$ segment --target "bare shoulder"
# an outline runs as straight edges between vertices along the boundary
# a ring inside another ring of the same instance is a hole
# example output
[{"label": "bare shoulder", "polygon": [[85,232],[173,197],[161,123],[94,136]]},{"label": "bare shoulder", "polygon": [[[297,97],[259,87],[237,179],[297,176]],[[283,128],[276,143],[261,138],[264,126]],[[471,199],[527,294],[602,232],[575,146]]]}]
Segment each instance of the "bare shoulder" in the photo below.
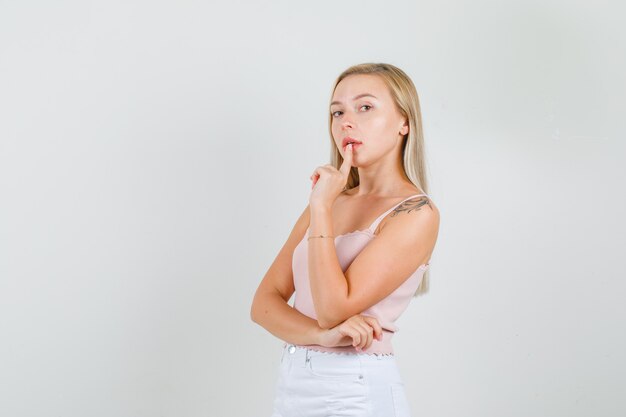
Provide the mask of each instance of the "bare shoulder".
[{"label": "bare shoulder", "polygon": [[395,245],[404,245],[405,248],[412,248],[417,250],[423,254],[419,262],[424,263],[428,261],[434,250],[438,236],[440,223],[440,213],[438,208],[429,196],[417,196],[403,202],[396,207],[384,218],[377,236],[379,244],[387,243],[387,248],[391,247],[388,242],[393,241]]},{"label": "bare shoulder", "polygon": [[425,216],[430,218],[439,217],[439,211],[433,200],[427,196],[417,196],[406,200],[396,207],[394,209],[389,216],[391,218],[399,216],[402,213],[420,212],[429,214],[421,215],[421,218]]},{"label": "bare shoulder", "polygon": [[429,231],[437,233],[440,221],[440,216],[439,209],[431,198],[427,196],[417,196],[404,201],[393,209],[381,222],[380,228],[381,232],[385,228],[389,228],[398,231],[405,230],[409,232],[413,230]]}]

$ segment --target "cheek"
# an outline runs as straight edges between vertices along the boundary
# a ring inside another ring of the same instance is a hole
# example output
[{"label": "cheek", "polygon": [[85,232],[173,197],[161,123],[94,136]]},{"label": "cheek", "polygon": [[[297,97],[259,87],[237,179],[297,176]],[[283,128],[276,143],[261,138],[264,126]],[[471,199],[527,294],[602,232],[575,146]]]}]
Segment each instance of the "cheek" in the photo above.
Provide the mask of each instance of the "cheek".
[{"label": "cheek", "polygon": [[333,126],[331,130],[334,143],[339,147],[341,146],[341,141],[343,137],[342,134],[341,129],[336,126]]},{"label": "cheek", "polygon": [[381,144],[389,140],[393,141],[394,137],[395,137],[394,133],[395,127],[388,117],[377,117],[369,120],[366,125],[367,136],[373,139],[377,142]]},{"label": "cheek", "polygon": [[372,123],[372,129],[374,129],[379,133],[384,133],[390,130],[391,126],[388,119],[384,118],[378,118],[380,119],[373,120]]}]

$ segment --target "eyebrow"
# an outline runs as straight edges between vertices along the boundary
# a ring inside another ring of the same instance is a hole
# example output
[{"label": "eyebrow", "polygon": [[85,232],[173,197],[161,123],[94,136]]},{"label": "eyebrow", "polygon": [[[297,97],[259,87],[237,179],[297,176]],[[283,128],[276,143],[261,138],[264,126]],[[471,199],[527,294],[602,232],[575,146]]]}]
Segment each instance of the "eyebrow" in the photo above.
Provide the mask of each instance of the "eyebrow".
[{"label": "eyebrow", "polygon": [[[378,98],[369,93],[364,93],[357,95],[352,99],[353,101],[366,96],[369,96],[374,98],[376,99]],[[337,104],[342,104],[338,101],[334,101],[329,105],[331,106]]]}]

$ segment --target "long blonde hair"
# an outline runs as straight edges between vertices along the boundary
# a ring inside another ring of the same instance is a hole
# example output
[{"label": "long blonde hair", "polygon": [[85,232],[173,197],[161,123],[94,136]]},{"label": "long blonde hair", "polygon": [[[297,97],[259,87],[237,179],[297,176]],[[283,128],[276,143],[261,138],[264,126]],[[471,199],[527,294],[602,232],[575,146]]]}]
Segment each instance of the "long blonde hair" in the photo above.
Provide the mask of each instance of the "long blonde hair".
[{"label": "long blonde hair", "polygon": [[[409,76],[402,70],[390,64],[384,63],[362,63],[348,68],[339,75],[335,82],[331,92],[331,100],[338,83],[347,76],[359,74],[371,74],[379,76],[386,84],[400,112],[409,121],[409,131],[404,140],[403,153],[403,168],[410,181],[428,195],[428,184],[425,166],[425,156],[422,120],[418,94],[414,85]],[[333,139],[332,130],[332,114],[329,114],[329,128],[331,147],[331,165],[338,169],[342,165],[343,159]],[[358,186],[360,182],[357,168],[352,166],[345,190]],[[426,270],[414,297],[428,292],[430,272]]]}]

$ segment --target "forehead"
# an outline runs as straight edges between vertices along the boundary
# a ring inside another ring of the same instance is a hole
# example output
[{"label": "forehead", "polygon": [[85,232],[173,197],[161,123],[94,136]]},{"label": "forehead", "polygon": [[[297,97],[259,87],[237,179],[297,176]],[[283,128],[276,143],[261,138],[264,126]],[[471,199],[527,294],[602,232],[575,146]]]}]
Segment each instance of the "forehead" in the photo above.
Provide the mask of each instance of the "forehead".
[{"label": "forehead", "polygon": [[[379,76],[368,74],[357,74],[355,75],[351,75],[341,80],[337,86],[333,94],[332,101],[350,102],[354,96],[364,93],[369,93],[375,96],[378,100],[383,101],[392,100],[385,82]],[[365,97],[369,99],[371,97]]]}]

